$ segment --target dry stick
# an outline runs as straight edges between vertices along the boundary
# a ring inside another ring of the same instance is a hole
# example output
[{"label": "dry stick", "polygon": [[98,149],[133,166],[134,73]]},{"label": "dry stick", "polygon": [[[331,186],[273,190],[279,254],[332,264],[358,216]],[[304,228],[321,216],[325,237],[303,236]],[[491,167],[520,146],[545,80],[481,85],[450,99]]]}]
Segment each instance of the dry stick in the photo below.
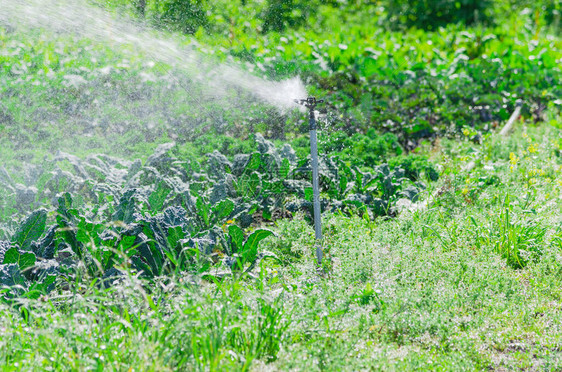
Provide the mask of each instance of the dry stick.
[{"label": "dry stick", "polygon": [[[520,115],[522,105],[520,101],[516,102],[516,107],[514,111],[508,120],[508,121],[499,133],[501,135],[506,138],[513,127],[513,126],[515,122]],[[473,159],[463,170],[469,172],[474,168],[476,164],[474,160]]]},{"label": "dry stick", "polygon": [[[507,137],[513,126],[516,120],[519,118],[522,106],[522,103],[519,99],[516,104],[516,108],[501,131],[499,132],[501,136]],[[427,199],[420,203],[413,204],[409,209],[409,211],[413,212],[417,210],[421,210],[425,209],[428,205],[430,201],[435,199],[441,190],[437,188]],[[474,169],[476,165],[476,161],[472,161],[462,170],[469,172]]]},{"label": "dry stick", "polygon": [[502,129],[499,134],[505,137],[507,136],[509,131],[512,129],[513,125],[519,116],[522,107],[522,103],[518,100],[517,105],[515,110],[513,113],[506,124]]}]

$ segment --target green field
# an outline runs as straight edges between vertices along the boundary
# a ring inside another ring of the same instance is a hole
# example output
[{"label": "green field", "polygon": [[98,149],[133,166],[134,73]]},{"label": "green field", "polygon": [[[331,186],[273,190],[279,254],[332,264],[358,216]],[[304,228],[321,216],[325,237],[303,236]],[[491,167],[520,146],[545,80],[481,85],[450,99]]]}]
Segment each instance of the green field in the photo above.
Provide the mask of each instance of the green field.
[{"label": "green field", "polygon": [[[425,1],[177,0],[58,2],[0,0],[0,101],[0,370],[119,370],[130,371],[193,370],[312,370],[452,370],[562,370],[562,5],[559,0]],[[325,99],[318,112],[324,261],[318,268],[314,253],[313,201],[306,113],[285,107],[286,95],[299,93]],[[507,136],[499,133],[519,104],[522,108]]]}]

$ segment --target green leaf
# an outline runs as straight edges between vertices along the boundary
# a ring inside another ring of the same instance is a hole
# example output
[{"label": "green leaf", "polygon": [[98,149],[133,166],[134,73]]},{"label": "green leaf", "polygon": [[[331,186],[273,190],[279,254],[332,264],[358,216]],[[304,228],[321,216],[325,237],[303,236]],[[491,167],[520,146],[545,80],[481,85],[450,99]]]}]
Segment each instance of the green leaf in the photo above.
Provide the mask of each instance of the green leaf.
[{"label": "green leaf", "polygon": [[60,211],[61,210],[68,210],[72,208],[72,198],[70,194],[70,193],[67,192],[62,195],[62,196],[58,198],[58,203]]},{"label": "green leaf", "polygon": [[261,180],[260,175],[254,172],[248,175],[242,175],[239,179],[237,183],[237,190],[240,196],[245,197],[253,198],[257,195],[257,191],[261,184]]},{"label": "green leaf", "polygon": [[17,263],[21,272],[28,268],[34,266],[36,261],[36,257],[34,253],[30,252],[25,252],[20,254],[17,248],[11,248],[5,253],[4,257],[3,264]]},{"label": "green leaf", "polygon": [[75,231],[75,227],[69,223],[68,219],[64,215],[59,214],[56,218],[59,228],[57,232],[58,237],[63,239],[67,243],[71,246],[72,250],[77,254],[79,258],[82,258],[83,253],[82,250],[82,243],[77,239]]},{"label": "green leaf", "polygon": [[312,202],[313,200],[313,188],[309,187],[306,187],[304,190],[304,197],[306,201]]},{"label": "green leaf", "polygon": [[92,241],[97,245],[99,245],[101,241],[99,234],[103,232],[106,227],[102,224],[95,224],[86,220],[84,217],[81,217],[80,221],[77,225],[76,237],[79,242],[86,244],[90,243]]},{"label": "green leaf", "polygon": [[205,226],[209,226],[210,213],[210,209],[209,205],[205,202],[201,196],[198,196],[197,199],[196,206],[197,210],[197,214],[200,216],[203,221]]},{"label": "green leaf", "polygon": [[170,249],[174,250],[180,240],[185,238],[185,234],[180,226],[174,226],[176,227],[172,227],[168,228],[168,234],[167,239],[169,246]]},{"label": "green leaf", "polygon": [[262,217],[266,220],[271,220],[272,218],[272,212],[268,209],[270,208],[267,208],[262,211]]},{"label": "green leaf", "polygon": [[131,260],[133,264],[138,270],[143,271],[145,275],[152,276],[156,275],[154,274],[150,266],[145,263],[140,257],[141,256],[131,256]]},{"label": "green leaf", "polygon": [[235,205],[233,201],[229,199],[226,199],[217,204],[213,209],[213,211],[217,220],[220,220],[227,217],[231,214],[235,207]]},{"label": "green leaf", "polygon": [[103,271],[105,271],[112,267],[115,261],[115,252],[105,247],[100,247],[97,251],[95,255],[101,264]]},{"label": "green leaf", "polygon": [[245,262],[251,262],[255,261],[259,244],[262,240],[274,234],[272,231],[264,229],[260,229],[253,232],[246,240],[244,244],[243,248],[240,253]]},{"label": "green leaf", "polygon": [[145,246],[148,250],[141,251],[144,257],[152,267],[154,275],[161,275],[162,270],[163,266],[163,257],[162,252],[159,248],[159,245],[156,244],[155,233],[148,225],[144,225],[143,230],[144,234],[150,239],[145,242]]},{"label": "green leaf", "polygon": [[172,190],[166,186],[165,182],[160,182],[154,192],[152,192],[148,199],[150,206],[153,211],[160,211],[164,204],[168,195]]},{"label": "green leaf", "polygon": [[38,290],[34,289],[32,290],[30,290],[23,294],[22,295],[23,298],[34,299],[36,300],[37,299],[41,296],[42,292]]},{"label": "green leaf", "polygon": [[76,237],[78,241],[85,244],[89,243],[91,239],[90,236],[89,232],[85,224],[84,220],[80,220],[82,221],[78,224],[78,228],[76,233]]},{"label": "green leaf", "polygon": [[290,163],[288,159],[284,158],[282,161],[279,171],[279,175],[282,180],[286,179],[288,177],[290,170]]},{"label": "green leaf", "polygon": [[3,264],[17,263],[19,258],[19,253],[17,248],[12,248],[7,251],[6,252],[4,256]]},{"label": "green leaf", "polygon": [[136,189],[132,189],[125,192],[121,197],[118,205],[115,212],[112,217],[112,221],[122,221],[126,223],[130,223],[134,220],[135,206],[136,203],[134,197]]},{"label": "green leaf", "polygon": [[5,265],[0,265],[0,285],[12,286],[17,285],[24,285],[26,281],[25,278],[21,275],[21,271],[15,263]]},{"label": "green leaf", "polygon": [[28,268],[34,266],[36,261],[36,257],[34,253],[30,252],[25,252],[20,255],[18,262],[21,271],[23,271]]},{"label": "green leaf", "polygon": [[234,225],[230,225],[228,228],[228,233],[231,239],[234,246],[233,252],[230,253],[233,254],[239,252],[243,247],[244,234],[242,230],[239,226]]},{"label": "green leaf", "polygon": [[286,192],[286,188],[283,182],[283,181],[275,179],[273,182],[264,181],[262,182],[263,190],[269,193],[276,194],[282,194]]},{"label": "green leaf", "polygon": [[18,245],[23,250],[29,250],[32,242],[38,240],[43,233],[45,229],[47,214],[46,210],[40,208],[40,210],[33,212],[18,229],[12,238],[12,242]]},{"label": "green leaf", "polygon": [[348,181],[347,177],[344,175],[343,174],[340,178],[340,197],[344,197],[347,189]]},{"label": "green leaf", "polygon": [[355,181],[357,190],[359,193],[363,192],[363,180],[364,174],[358,170],[356,172],[356,179]]},{"label": "green leaf", "polygon": [[250,161],[249,159],[247,166],[246,164],[245,170],[257,170],[260,166],[262,162],[261,158],[261,154],[257,152],[256,152],[252,154],[251,153]]},{"label": "green leaf", "polygon": [[127,236],[123,236],[118,246],[119,251],[123,252],[129,256],[129,258],[132,254],[136,253],[136,249],[134,249],[133,245],[136,239],[136,236],[129,236],[125,235]]}]

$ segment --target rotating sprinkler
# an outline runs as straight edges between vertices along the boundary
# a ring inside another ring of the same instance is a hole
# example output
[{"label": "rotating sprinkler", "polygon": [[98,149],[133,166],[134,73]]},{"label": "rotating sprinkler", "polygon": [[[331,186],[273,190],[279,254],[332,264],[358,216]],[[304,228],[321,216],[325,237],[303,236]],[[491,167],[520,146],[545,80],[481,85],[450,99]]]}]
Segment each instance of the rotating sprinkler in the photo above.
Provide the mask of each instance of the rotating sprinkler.
[{"label": "rotating sprinkler", "polygon": [[323,253],[322,250],[321,210],[320,203],[319,180],[317,140],[317,128],[315,115],[314,111],[318,103],[323,103],[323,100],[318,100],[314,97],[309,97],[305,99],[296,99],[295,102],[304,106],[309,109],[309,130],[310,138],[311,160],[313,191],[313,210],[316,244],[316,255],[318,267],[321,267]]}]

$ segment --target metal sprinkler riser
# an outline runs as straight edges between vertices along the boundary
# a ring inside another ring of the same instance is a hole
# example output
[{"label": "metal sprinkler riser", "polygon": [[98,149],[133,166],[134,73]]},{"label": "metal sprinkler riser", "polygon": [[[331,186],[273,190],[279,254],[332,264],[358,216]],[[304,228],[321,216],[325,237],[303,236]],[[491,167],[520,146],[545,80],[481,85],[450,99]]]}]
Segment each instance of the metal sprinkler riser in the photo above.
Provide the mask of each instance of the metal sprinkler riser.
[{"label": "metal sprinkler riser", "polygon": [[323,253],[322,248],[321,214],[319,184],[319,170],[317,138],[317,125],[314,110],[319,103],[323,103],[323,100],[318,100],[314,97],[309,97],[305,99],[295,100],[295,102],[309,108],[309,131],[310,137],[311,159],[313,190],[313,204],[316,245],[316,256],[318,265],[321,266]]}]

